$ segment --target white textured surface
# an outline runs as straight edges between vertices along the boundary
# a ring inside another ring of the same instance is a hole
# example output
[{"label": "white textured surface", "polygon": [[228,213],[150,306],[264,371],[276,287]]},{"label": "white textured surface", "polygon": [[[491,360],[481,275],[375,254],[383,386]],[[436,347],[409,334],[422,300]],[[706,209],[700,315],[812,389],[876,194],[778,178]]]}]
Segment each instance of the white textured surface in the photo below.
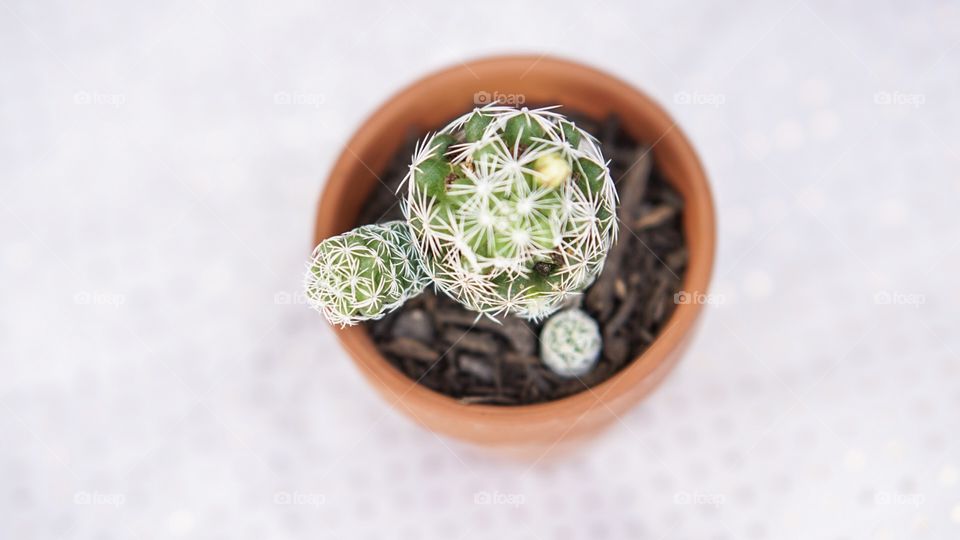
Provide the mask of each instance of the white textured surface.
[{"label": "white textured surface", "polygon": [[[960,10],[956,5],[838,6],[833,2],[723,4],[613,1],[560,10],[555,2],[459,4],[215,2],[2,2],[0,15],[0,538],[678,538],[721,539],[957,538],[960,534],[960,340],[956,333],[960,168]],[[581,59],[627,78],[666,104],[697,146],[713,180],[720,218],[720,244],[713,300],[695,345],[663,388],[580,455],[528,465],[505,464],[421,430],[382,404],[364,384],[317,315],[284,300],[297,289],[309,243],[315,196],[343,140],[381,100],[416,76],[466,57],[508,51],[544,51]]]}]

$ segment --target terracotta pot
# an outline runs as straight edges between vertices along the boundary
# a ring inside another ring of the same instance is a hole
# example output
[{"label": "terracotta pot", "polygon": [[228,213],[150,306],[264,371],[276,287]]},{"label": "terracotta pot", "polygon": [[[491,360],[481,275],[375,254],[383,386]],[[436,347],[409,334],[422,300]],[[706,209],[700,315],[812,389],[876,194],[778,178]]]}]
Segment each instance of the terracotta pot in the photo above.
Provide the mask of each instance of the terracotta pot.
[{"label": "terracotta pot", "polygon": [[[705,173],[692,146],[672,119],[651,99],[625,82],[589,67],[551,57],[511,56],[484,59],[452,67],[417,81],[389,99],[355,133],[333,167],[320,201],[315,230],[315,243],[356,226],[360,208],[379,181],[377,177],[405,139],[411,126],[435,129],[474,106],[474,100],[494,93],[522,95],[528,103],[557,104],[599,118],[615,111],[629,134],[652,146],[657,166],[684,197],[683,227],[689,250],[689,261],[682,290],[692,293],[705,293],[713,265],[715,237],[714,209]],[[540,452],[593,433],[616,420],[657,385],[677,361],[692,335],[701,307],[698,303],[679,304],[655,342],[637,359],[608,380],[578,394],[547,403],[518,406],[466,405],[413,382],[384,359],[362,326],[335,330],[339,339],[370,383],[388,402],[434,432],[484,445]]]}]

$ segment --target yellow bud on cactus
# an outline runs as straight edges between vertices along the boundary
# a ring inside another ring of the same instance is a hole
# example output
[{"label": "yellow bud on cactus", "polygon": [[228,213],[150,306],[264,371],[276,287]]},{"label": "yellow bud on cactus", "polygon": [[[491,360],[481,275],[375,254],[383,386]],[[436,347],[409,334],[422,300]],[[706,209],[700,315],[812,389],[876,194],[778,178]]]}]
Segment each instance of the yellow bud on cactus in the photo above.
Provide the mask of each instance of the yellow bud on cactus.
[{"label": "yellow bud on cactus", "polygon": [[558,153],[548,153],[536,159],[533,164],[533,169],[538,173],[533,176],[536,182],[545,187],[556,188],[571,178],[572,168],[566,159]]}]

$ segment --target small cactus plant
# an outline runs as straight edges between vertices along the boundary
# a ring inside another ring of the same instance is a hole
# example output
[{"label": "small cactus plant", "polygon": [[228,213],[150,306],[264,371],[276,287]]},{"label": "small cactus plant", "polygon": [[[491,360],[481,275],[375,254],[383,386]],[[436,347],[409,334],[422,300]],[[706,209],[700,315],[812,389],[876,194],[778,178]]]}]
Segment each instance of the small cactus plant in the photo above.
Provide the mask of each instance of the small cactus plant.
[{"label": "small cactus plant", "polygon": [[323,241],[314,251],[305,285],[308,300],[333,324],[346,325],[378,317],[398,307],[408,298],[422,291],[428,282],[405,223],[396,221],[381,225],[366,225]]},{"label": "small cactus plant", "polygon": [[566,377],[577,377],[588,372],[598,360],[602,345],[602,341],[597,322],[580,309],[569,309],[555,314],[544,324],[540,338],[540,358],[546,366],[559,375]]},{"label": "small cactus plant", "polygon": [[[595,139],[552,108],[529,110],[495,104],[469,112],[419,143],[404,181],[408,191],[403,207],[406,220],[364,227],[324,241],[317,247],[307,273],[307,297],[334,324],[346,325],[382,316],[430,282],[469,309],[492,317],[508,313],[537,321],[555,311],[567,296],[584,290],[598,274],[618,232],[615,221],[616,191]],[[392,245],[375,247],[377,241]]]}]

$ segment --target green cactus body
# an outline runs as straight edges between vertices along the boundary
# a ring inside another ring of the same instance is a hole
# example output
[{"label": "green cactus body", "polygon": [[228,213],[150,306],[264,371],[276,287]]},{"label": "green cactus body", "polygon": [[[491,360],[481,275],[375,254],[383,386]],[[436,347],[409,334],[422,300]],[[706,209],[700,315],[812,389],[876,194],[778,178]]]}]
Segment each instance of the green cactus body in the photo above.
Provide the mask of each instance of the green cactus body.
[{"label": "green cactus body", "polygon": [[607,252],[616,238],[615,189],[595,140],[552,109],[530,110],[494,105],[466,114],[419,145],[408,175],[409,188],[405,212],[427,272],[440,289],[472,310],[489,315],[512,313],[533,320],[553,313],[568,294],[584,290],[600,271]]},{"label": "green cactus body", "polygon": [[411,240],[407,224],[401,220],[383,224],[367,225],[328,239],[318,245],[313,253],[305,279],[305,287],[308,301],[326,316],[331,323],[346,326],[364,320],[376,319],[399,306],[408,298],[422,291],[428,281],[414,244]]},{"label": "green cactus body", "polygon": [[554,312],[565,298],[586,288],[601,270],[607,252],[616,239],[616,191],[595,139],[551,108],[532,110],[493,105],[466,114],[418,144],[405,182],[408,190],[403,207],[406,221],[364,227],[324,241],[316,249],[306,279],[308,299],[333,323],[343,325],[378,318],[421,290],[428,281],[469,309],[490,316],[509,313],[533,320]]}]

